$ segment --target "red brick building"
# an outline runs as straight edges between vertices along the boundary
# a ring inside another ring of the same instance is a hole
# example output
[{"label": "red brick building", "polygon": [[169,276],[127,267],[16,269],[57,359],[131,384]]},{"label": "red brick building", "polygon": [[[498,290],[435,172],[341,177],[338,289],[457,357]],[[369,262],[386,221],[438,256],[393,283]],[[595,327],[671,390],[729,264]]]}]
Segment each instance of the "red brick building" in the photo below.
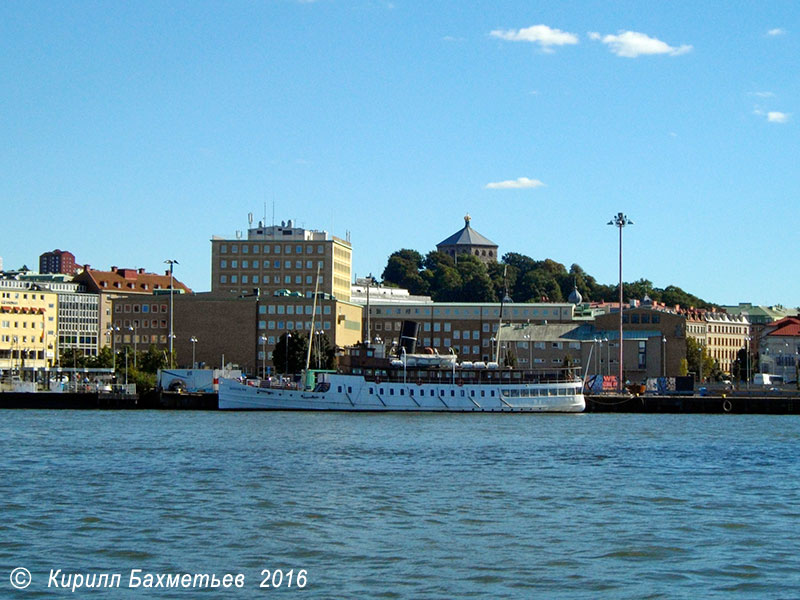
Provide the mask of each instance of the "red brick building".
[{"label": "red brick building", "polygon": [[47,252],[40,255],[39,260],[39,274],[59,273],[70,275],[74,274],[76,270],[75,257],[70,251],[63,251],[56,249],[51,252]]}]

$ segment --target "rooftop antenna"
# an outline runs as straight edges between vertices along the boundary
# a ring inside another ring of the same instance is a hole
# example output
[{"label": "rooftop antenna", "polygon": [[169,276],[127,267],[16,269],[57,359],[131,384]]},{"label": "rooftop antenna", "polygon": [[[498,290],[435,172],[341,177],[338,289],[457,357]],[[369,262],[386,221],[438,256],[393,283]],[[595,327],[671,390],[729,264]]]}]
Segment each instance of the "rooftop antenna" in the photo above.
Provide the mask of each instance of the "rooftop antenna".
[{"label": "rooftop antenna", "polygon": [[253,214],[254,213],[250,212],[248,214],[248,221],[249,227],[252,227],[253,219]]}]

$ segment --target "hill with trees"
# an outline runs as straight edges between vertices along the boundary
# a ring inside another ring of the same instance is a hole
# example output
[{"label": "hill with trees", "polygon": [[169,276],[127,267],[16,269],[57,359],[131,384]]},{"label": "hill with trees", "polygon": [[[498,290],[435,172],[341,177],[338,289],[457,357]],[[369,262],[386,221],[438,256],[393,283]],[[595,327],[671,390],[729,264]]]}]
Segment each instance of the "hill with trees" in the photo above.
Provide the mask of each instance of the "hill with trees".
[{"label": "hill with trees", "polygon": [[[568,270],[564,265],[550,259],[536,260],[520,253],[508,253],[503,256],[501,262],[486,264],[474,256],[466,254],[454,258],[444,253],[433,251],[424,256],[416,250],[402,249],[391,254],[382,275],[384,285],[405,288],[415,295],[429,295],[436,302],[498,302],[506,292],[513,301],[519,303],[546,302],[565,302],[575,286],[585,301],[601,301],[614,302],[618,300],[618,284],[602,285],[575,263]],[[640,280],[623,284],[624,300],[641,299],[646,295],[669,306],[678,304],[685,307],[710,308],[714,306],[672,284],[663,289],[655,287],[650,280]]]}]

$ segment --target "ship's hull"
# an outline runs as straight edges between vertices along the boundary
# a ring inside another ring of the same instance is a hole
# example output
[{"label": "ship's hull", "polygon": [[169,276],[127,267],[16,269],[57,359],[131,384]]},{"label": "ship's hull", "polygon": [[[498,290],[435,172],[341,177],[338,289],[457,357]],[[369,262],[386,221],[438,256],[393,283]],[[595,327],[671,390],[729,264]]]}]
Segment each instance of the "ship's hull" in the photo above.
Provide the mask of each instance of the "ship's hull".
[{"label": "ship's hull", "polygon": [[363,377],[348,375],[332,375],[327,378],[327,391],[311,391],[246,385],[234,380],[220,379],[219,408],[223,410],[302,410],[307,411],[438,412],[582,412],[585,408],[581,381],[508,385],[467,384],[463,385],[390,382],[381,383],[366,381]]}]

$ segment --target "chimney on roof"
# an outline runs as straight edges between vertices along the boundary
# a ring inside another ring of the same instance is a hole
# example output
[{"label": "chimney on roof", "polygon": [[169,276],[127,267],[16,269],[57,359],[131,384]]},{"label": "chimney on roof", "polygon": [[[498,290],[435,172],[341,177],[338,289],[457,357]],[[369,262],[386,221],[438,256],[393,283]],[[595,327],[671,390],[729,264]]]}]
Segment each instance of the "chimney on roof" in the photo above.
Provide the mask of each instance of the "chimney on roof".
[{"label": "chimney on roof", "polygon": [[145,269],[143,268],[139,268],[138,271],[139,274],[143,274],[145,273]]},{"label": "chimney on roof", "polygon": [[118,267],[116,266],[111,266],[110,268],[111,272],[117,273]]}]

